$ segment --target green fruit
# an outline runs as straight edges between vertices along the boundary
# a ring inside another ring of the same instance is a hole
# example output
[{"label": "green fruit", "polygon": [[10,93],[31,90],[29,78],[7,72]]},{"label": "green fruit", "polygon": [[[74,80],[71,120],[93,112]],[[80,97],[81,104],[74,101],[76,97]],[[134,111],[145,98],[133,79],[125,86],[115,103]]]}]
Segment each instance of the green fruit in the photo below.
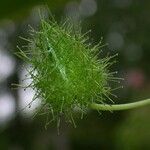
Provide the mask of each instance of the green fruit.
[{"label": "green fruit", "polygon": [[34,99],[41,98],[42,102],[50,108],[49,110],[52,114],[54,119],[59,120],[60,114],[64,114],[65,118],[73,121],[74,111],[79,109],[82,113],[88,109],[90,103],[103,103],[110,98],[109,97],[111,90],[110,86],[108,85],[108,81],[112,80],[116,80],[112,75],[112,74],[108,72],[108,68],[113,62],[108,61],[113,57],[109,57],[101,59],[98,58],[98,55],[103,45],[100,43],[94,46],[92,46],[88,43],[86,34],[82,35],[80,31],[75,31],[73,26],[67,25],[66,21],[63,25],[59,25],[56,21],[50,22],[41,19],[41,24],[38,31],[31,31],[32,38],[26,41],[29,41],[29,43],[27,51],[19,51],[18,55],[28,63],[30,64],[32,69],[28,73],[32,79],[32,83],[27,87],[33,88],[36,92]]}]

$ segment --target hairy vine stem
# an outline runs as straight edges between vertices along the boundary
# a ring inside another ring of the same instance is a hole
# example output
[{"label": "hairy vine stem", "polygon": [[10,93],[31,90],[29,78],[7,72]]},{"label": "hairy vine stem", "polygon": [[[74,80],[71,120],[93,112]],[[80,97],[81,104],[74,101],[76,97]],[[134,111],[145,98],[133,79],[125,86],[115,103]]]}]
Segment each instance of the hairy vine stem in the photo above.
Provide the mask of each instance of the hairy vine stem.
[{"label": "hairy vine stem", "polygon": [[106,104],[99,104],[93,103],[89,106],[93,109],[104,111],[118,111],[131,109],[140,107],[145,106],[150,104],[150,99],[146,99],[144,100],[143,100],[136,102],[124,104],[116,104],[112,105]]}]

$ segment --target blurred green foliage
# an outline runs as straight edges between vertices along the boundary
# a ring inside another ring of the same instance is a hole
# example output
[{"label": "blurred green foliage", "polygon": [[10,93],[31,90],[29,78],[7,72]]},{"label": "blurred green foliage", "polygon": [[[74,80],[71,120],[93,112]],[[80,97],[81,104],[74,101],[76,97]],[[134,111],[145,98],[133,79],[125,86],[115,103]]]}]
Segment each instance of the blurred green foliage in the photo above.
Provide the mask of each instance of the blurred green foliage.
[{"label": "blurred green foliage", "polygon": [[10,18],[15,19],[15,18],[17,19],[21,19],[24,17],[22,16],[27,16],[29,12],[32,8],[33,6],[40,5],[46,5],[51,9],[49,10],[54,10],[64,6],[64,4],[69,0],[44,0],[46,1],[40,0],[12,0],[14,1],[8,0],[1,0],[0,5],[0,19]]}]

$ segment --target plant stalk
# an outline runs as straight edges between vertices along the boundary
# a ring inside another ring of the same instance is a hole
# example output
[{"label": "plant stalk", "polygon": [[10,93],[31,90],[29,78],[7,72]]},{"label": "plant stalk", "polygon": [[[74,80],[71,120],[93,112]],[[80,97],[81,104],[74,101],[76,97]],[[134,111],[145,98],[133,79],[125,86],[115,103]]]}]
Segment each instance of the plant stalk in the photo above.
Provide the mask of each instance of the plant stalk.
[{"label": "plant stalk", "polygon": [[150,105],[150,99],[146,99],[144,100],[143,100],[136,102],[124,104],[116,104],[112,105],[106,104],[102,104],[92,103],[90,106],[92,109],[104,111],[118,111],[132,109],[148,105]]}]

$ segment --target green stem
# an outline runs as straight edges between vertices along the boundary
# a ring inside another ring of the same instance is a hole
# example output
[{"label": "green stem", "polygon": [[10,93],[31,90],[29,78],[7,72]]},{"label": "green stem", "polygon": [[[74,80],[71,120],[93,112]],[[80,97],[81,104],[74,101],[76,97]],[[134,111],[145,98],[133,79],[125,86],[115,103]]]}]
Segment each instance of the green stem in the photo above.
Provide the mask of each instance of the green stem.
[{"label": "green stem", "polygon": [[100,104],[94,103],[89,106],[93,109],[105,111],[117,111],[131,109],[140,107],[148,105],[150,105],[150,99],[146,99],[141,101],[131,103],[123,104],[116,104],[112,105],[106,104]]}]

